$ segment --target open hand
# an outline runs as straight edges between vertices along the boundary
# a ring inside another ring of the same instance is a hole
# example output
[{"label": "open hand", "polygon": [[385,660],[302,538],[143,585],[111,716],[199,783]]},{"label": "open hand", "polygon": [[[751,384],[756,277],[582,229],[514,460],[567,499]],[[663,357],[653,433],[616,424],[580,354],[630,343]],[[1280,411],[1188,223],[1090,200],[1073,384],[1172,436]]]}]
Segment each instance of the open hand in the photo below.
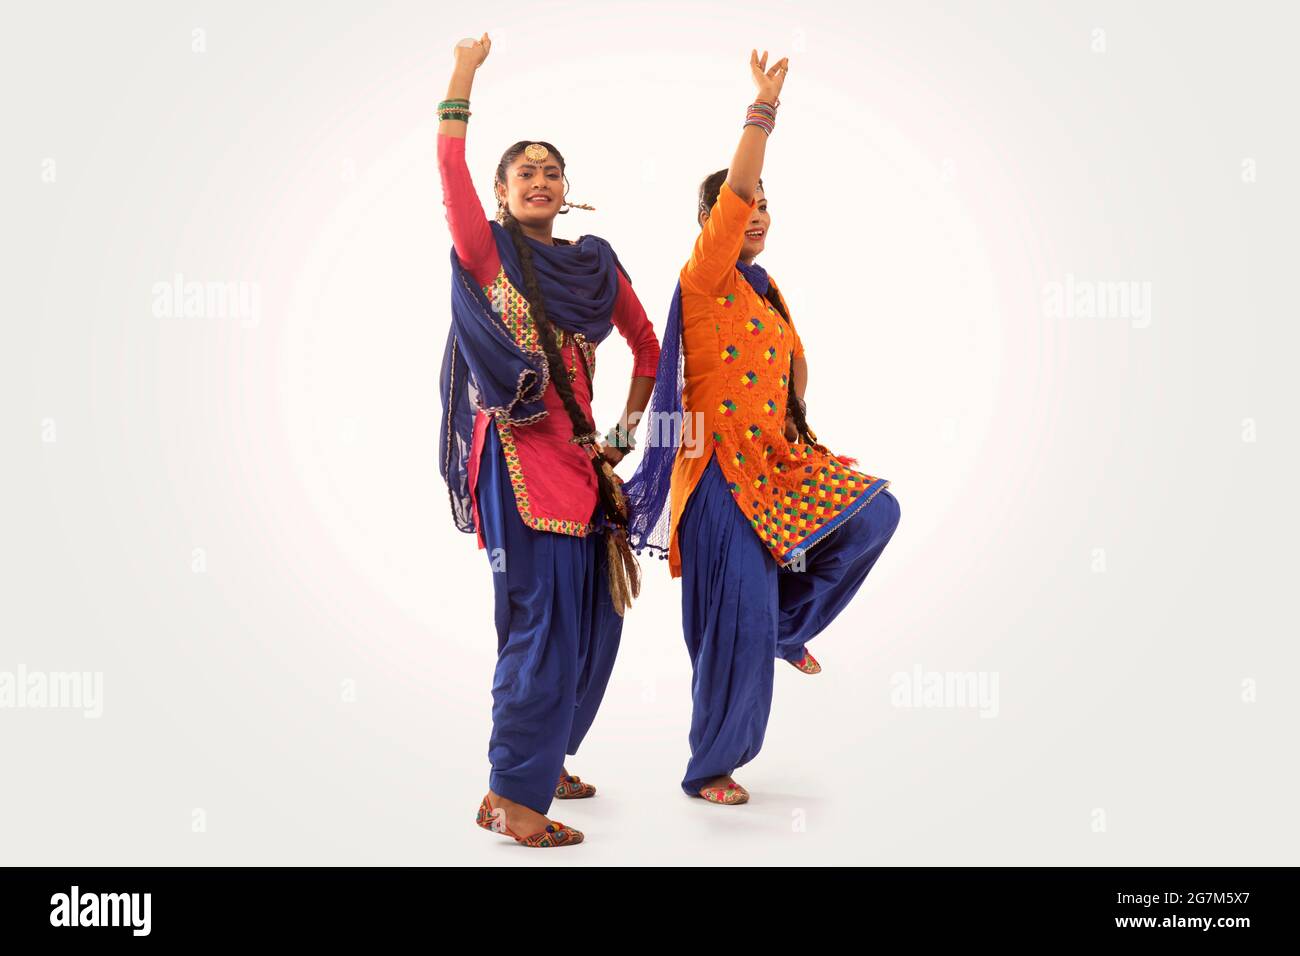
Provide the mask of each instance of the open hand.
[{"label": "open hand", "polygon": [[752,50],[750,65],[754,81],[758,90],[757,99],[776,106],[788,71],[788,57],[783,58],[775,63],[769,70],[767,66],[768,52],[764,51],[760,59],[756,50]]}]

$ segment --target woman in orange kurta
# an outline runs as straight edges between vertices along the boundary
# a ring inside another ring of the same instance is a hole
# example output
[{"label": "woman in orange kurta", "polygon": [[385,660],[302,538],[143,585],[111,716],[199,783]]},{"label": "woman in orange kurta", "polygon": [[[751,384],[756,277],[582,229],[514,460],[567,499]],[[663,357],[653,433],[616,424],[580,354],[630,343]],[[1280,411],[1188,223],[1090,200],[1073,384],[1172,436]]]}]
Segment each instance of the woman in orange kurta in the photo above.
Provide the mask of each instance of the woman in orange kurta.
[{"label": "woman in orange kurta", "polygon": [[[683,577],[683,627],[693,666],[692,756],[682,783],[685,793],[720,803],[744,803],[749,795],[730,776],[761,749],[771,704],[774,658],[783,658],[808,674],[820,670],[805,645],[835,619],[862,584],[898,525],[899,507],[885,480],[853,469],[854,459],[833,455],[807,426],[802,399],[808,375],[803,347],[781,292],[754,259],[763,249],[771,220],[759,174],[788,63],[783,59],[769,70],[755,51],[750,64],[758,90],[730,168],[713,174],[702,183],[698,217],[702,229],[681,275],[665,332],[649,427],[650,438],[672,434],[672,465],[665,447],[650,448],[627,488],[638,522],[632,529],[635,544],[666,550],[672,577]],[[672,468],[667,508],[656,508],[663,472]],[[680,413],[675,430],[661,420]],[[681,403],[673,404],[672,385],[678,388]]]}]

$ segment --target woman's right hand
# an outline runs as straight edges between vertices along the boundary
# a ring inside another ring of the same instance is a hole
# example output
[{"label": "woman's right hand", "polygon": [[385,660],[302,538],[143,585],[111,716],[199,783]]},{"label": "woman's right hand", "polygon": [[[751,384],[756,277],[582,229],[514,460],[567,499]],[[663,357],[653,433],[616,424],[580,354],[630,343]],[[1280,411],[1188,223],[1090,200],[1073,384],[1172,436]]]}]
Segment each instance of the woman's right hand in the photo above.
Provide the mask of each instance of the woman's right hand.
[{"label": "woman's right hand", "polygon": [[788,57],[782,58],[769,69],[767,67],[768,52],[764,51],[763,56],[759,57],[756,50],[752,50],[750,65],[755,84],[758,90],[756,100],[776,105],[788,70]]},{"label": "woman's right hand", "polygon": [[491,46],[491,41],[486,31],[479,40],[473,40],[471,45],[462,45],[464,40],[454,48],[454,54],[456,66],[472,70],[476,70],[485,60],[490,52]]}]

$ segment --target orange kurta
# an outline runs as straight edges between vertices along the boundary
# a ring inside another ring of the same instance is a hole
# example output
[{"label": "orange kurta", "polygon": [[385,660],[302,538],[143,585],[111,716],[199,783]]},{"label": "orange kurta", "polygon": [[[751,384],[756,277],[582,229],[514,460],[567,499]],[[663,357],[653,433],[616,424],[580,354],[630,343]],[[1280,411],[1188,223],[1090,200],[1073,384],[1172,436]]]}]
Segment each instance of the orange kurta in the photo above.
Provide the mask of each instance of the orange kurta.
[{"label": "orange kurta", "polygon": [[849,468],[821,444],[787,443],[784,433],[791,359],[805,354],[797,332],[752,287],[736,267],[755,200],[744,201],[725,183],[680,275],[684,373],[682,404],[688,438],[677,451],[672,474],[669,566],[672,578],[682,576],[676,529],[691,494],[715,453],[737,504],[778,564],[789,565],[868,502],[890,482]]}]

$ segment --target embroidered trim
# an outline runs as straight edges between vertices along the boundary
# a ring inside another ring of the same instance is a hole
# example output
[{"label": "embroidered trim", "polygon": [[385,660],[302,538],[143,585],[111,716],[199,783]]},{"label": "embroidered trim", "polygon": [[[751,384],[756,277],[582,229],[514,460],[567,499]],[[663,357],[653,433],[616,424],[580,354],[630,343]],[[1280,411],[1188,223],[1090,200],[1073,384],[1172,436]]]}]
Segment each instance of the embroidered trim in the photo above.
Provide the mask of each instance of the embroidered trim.
[{"label": "embroidered trim", "polygon": [[[531,369],[525,369],[519,374],[514,397],[507,406],[486,406],[479,403],[475,397],[474,404],[477,408],[497,417],[505,416],[510,424],[522,425],[536,422],[550,414],[544,409],[532,415],[520,418],[513,415],[513,409],[517,404],[538,402],[542,400],[550,380],[548,363],[542,361],[540,377],[537,372]],[[520,348],[518,341],[510,334],[503,323],[494,317],[488,326],[507,339],[514,347]],[[464,269],[459,269],[458,278],[467,288],[471,288]],[[480,287],[480,291],[485,295],[489,287]]]},{"label": "embroidered trim", "polygon": [[[794,324],[769,302],[750,303],[747,293],[731,301],[716,297],[717,317],[722,318],[722,309],[738,307],[739,315],[715,324],[717,362],[709,373],[720,389],[713,421],[720,434],[714,433],[714,446],[723,450],[718,459],[728,477],[727,486],[757,536],[780,567],[786,568],[836,531],[889,484],[887,480],[853,469],[820,443],[809,428],[806,441],[784,442],[778,412],[784,411],[793,370]],[[775,296],[784,305],[778,289]]]},{"label": "embroidered trim", "polygon": [[586,360],[586,366],[589,379],[594,389],[594,377],[596,369],[596,345],[580,333],[575,333],[575,339]]},{"label": "embroidered trim", "polygon": [[[505,328],[520,347],[531,352],[542,352],[540,335],[531,314],[530,305],[525,295],[514,286],[502,264],[493,282],[483,287],[484,294],[493,306],[500,306],[498,313]],[[580,333],[574,333],[574,339],[586,357],[590,377],[594,379],[596,346]],[[567,341],[568,333],[557,327],[555,331],[558,345],[562,349]]]},{"label": "embroidered trim", "polygon": [[531,316],[529,304],[525,296],[514,287],[502,265],[493,281],[482,287],[485,295],[507,330],[518,345],[528,351],[533,352],[540,350],[538,331]]},{"label": "embroidered trim", "polygon": [[[540,401],[550,382],[549,362],[541,361],[541,383],[535,398],[530,398],[529,387],[537,374],[530,369],[521,373],[516,388],[516,395],[509,407],[477,406],[492,416],[500,438],[518,511],[525,525],[536,530],[583,537],[598,529],[596,523],[534,515],[512,430],[513,426],[526,426],[547,417],[549,411],[545,409],[531,416],[513,417],[509,411],[522,400]],[[538,329],[532,318],[527,298],[511,283],[503,264],[492,283],[481,287],[483,294],[493,306],[499,305],[492,327],[508,337],[515,346],[528,352],[543,354]],[[595,345],[576,333],[575,338],[588,362],[589,378],[594,377]],[[564,331],[557,329],[562,345]],[[460,279],[468,284],[462,271]]]},{"label": "embroidered trim", "polygon": [[800,551],[805,555],[815,546],[828,539],[845,524],[847,519],[860,511],[873,500],[880,492],[890,486],[890,481],[886,479],[877,479],[875,483],[855,501],[853,506],[838,516],[836,521],[820,529],[809,539],[789,550],[778,563],[780,567],[785,568],[793,564],[795,552]]},{"label": "embroidered trim", "polygon": [[522,468],[510,425],[495,418],[496,425],[506,459],[508,473],[521,519],[526,525],[536,530],[554,532],[583,538],[596,529],[595,523],[567,519],[551,518],[533,515],[531,504],[524,478]]},{"label": "embroidered trim", "polygon": [[451,450],[454,443],[452,420],[453,402],[451,397],[455,395],[456,383],[455,376],[456,358],[459,340],[453,337],[452,342],[452,353],[450,365],[450,379],[447,393],[444,397],[444,404],[447,410],[447,419],[446,432],[448,436],[447,446],[445,451],[442,472],[448,475],[447,488],[449,503],[458,528],[464,532],[471,534],[475,533],[474,529],[466,527],[460,527],[459,512],[457,506],[456,497],[453,491],[453,483],[450,479],[450,467]]}]

